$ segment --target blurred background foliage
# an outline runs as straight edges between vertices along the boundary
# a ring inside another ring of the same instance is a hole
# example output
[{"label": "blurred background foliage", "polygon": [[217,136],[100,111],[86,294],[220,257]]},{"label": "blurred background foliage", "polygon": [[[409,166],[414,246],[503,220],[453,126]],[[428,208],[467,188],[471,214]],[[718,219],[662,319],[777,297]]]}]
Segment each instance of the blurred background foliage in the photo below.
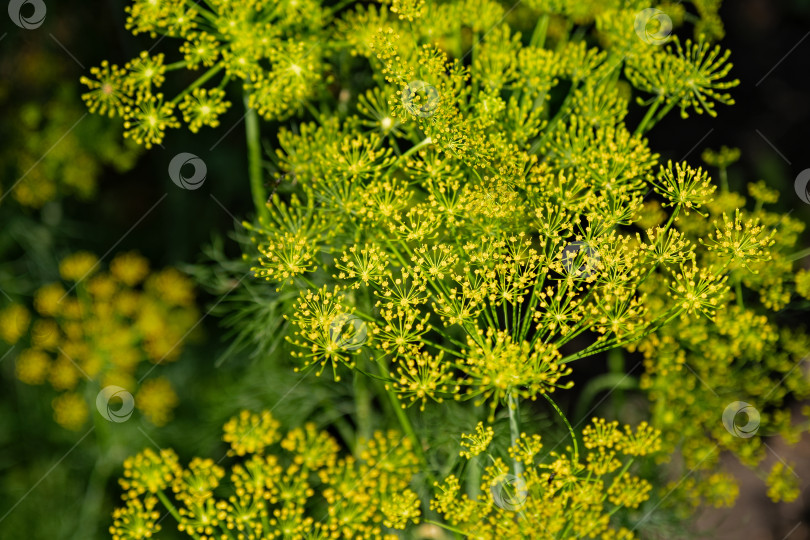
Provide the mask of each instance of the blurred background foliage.
[{"label": "blurred background foliage", "polygon": [[[51,394],[44,398],[45,388],[23,384],[15,377],[14,348],[2,345],[0,356],[0,538],[105,538],[111,511],[118,502],[117,478],[124,458],[146,447],[174,447],[185,462],[195,455],[218,457],[226,452],[220,437],[222,424],[241,408],[269,408],[288,428],[310,421],[339,435],[353,412],[351,377],[338,383],[293,371],[280,336],[281,315],[261,299],[278,294],[262,283],[249,280],[250,261],[240,262],[243,250],[250,249],[238,220],[251,214],[245,142],[239,106],[228,112],[218,130],[172,131],[161,146],[144,153],[123,140],[118,125],[87,113],[80,100],[79,76],[105,59],[121,65],[151,43],[148,36],[134,37],[124,29],[123,1],[87,2],[65,0],[50,3],[43,27],[27,31],[16,28],[2,13],[0,42],[0,307],[14,301],[30,305],[39,286],[59,279],[59,260],[82,249],[107,257],[133,249],[148,258],[152,267],[179,266],[198,283],[197,304],[205,315],[199,326],[200,339],[186,343],[178,361],[162,367],[165,375],[183,393],[170,426],[157,427],[137,414],[130,422],[108,425],[108,433],[65,430],[52,421]],[[704,148],[739,147],[743,158],[728,171],[731,190],[744,191],[746,183],[763,178],[782,194],[774,209],[810,223],[810,207],[797,200],[792,183],[797,174],[810,166],[806,134],[810,119],[810,72],[805,68],[810,54],[810,0],[742,0],[727,3],[720,12],[727,30],[723,45],[733,51],[734,75],[742,81],[732,92],[737,104],[721,110],[719,118],[669,116],[649,134],[654,149],[665,159],[686,159],[697,165]],[[446,451],[433,454],[448,469],[458,457],[455,434],[467,430],[482,413],[448,403],[444,408],[415,412],[417,430],[446,443]],[[209,171],[204,190],[177,190],[165,172],[172,157],[182,151],[204,156]],[[576,389],[562,396],[564,410],[583,413],[598,394],[582,396]],[[588,379],[605,370],[605,357],[594,357],[578,364],[577,379]],[[554,431],[550,421],[526,409],[523,422]],[[630,391],[623,398],[628,409],[645,401]],[[262,125],[272,147],[273,125]],[[384,418],[390,403],[374,403]],[[507,420],[501,417],[496,427],[508,433]],[[173,538],[173,527],[165,527],[160,537]],[[235,334],[231,328],[248,325],[251,331]],[[565,437],[551,432],[547,441]],[[601,406],[618,406],[614,398]]]}]

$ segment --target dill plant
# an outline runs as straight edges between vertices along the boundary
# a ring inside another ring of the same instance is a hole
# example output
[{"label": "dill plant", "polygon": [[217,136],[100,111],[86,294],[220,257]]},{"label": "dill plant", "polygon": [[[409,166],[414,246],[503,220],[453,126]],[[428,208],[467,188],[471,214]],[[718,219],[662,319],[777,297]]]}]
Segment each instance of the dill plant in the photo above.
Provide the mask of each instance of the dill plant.
[{"label": "dill plant", "polygon": [[[768,321],[796,295],[807,296],[807,278],[791,269],[800,222],[762,210],[776,196],[761,183],[750,186],[756,209],[745,210],[746,199],[728,189],[726,173],[734,151],[704,156],[719,171],[720,189],[704,167],[660,160],[646,136],[668,113],[717,115],[719,106],[732,105],[729,53],[714,43],[724,35],[716,1],[659,4],[678,31],[655,45],[641,38],[634,20],[649,3],[576,0],[526,1],[514,13],[493,0],[405,0],[325,6],[313,1],[209,0],[201,3],[136,0],[128,9],[130,31],[179,38],[181,60],[167,64],[163,53],[144,53],[121,68],[105,62],[83,81],[90,111],[122,117],[126,136],[148,147],[185,121],[191,131],[215,126],[229,106],[228,83],[237,82],[245,102],[252,196],[256,211],[245,256],[254,273],[278,293],[261,297],[288,321],[283,329],[298,369],[330,372],[336,382],[351,373],[356,393],[357,455],[368,451],[370,391],[389,402],[416,469],[415,491],[382,492],[362,501],[378,514],[344,516],[342,506],[325,495],[331,526],[319,527],[310,519],[307,485],[315,476],[294,457],[291,476],[272,489],[280,470],[270,457],[255,466],[261,490],[246,489],[238,471],[231,476],[237,494],[216,500],[212,494],[225,472],[207,461],[194,461],[185,472],[171,455],[142,454],[128,465],[123,482],[127,507],[115,512],[114,538],[144,538],[156,531],[159,502],[193,538],[384,536],[423,519],[455,535],[560,538],[579,537],[632,538],[645,519],[627,512],[648,500],[653,486],[630,470],[637,457],[681,449],[687,470],[700,472],[675,486],[673,501],[731,503],[732,478],[710,473],[719,448],[731,450],[753,467],[763,458],[760,445],[725,434],[719,421],[724,403],[742,395],[762,395],[769,428],[793,439],[805,426],[793,425],[784,407],[789,396],[807,397],[808,383],[792,373],[805,342]],[[650,423],[619,431],[617,422],[597,420],[577,434],[554,397],[570,387],[577,360],[622,348],[644,355],[646,371],[640,383],[652,402]],[[489,411],[472,435],[458,435],[471,466],[449,473],[430,467],[431,444],[413,428],[414,408],[449,408],[452,401]],[[267,196],[261,176],[258,115],[271,122],[301,116],[294,129],[279,125],[271,161],[277,172],[293,180],[285,192]],[[541,452],[540,435],[522,432],[519,412],[537,399],[568,431],[564,451]],[[521,481],[526,497],[518,513],[486,495],[507,472]],[[474,460],[489,450],[497,415],[508,416],[510,447],[485,466]],[[168,72],[208,69],[174,98],[161,93]],[[772,497],[788,499],[797,494],[781,467],[769,473]],[[266,347],[267,335],[249,322],[236,329],[239,341]],[[344,473],[329,467],[319,478],[327,484]],[[177,509],[164,493],[170,486],[185,507]],[[274,430],[265,426],[242,434],[248,440]],[[357,486],[340,484],[346,498],[358,496]],[[762,329],[753,336],[740,330],[753,324]],[[638,123],[628,120],[632,109],[640,111]],[[698,384],[708,380],[712,398]],[[261,453],[263,442],[245,453]]]}]

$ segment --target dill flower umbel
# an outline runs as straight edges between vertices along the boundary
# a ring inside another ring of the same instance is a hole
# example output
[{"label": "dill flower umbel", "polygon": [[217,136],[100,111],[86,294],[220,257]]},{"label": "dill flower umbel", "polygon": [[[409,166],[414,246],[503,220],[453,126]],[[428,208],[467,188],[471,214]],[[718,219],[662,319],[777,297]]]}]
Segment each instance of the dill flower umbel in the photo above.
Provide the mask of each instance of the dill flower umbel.
[{"label": "dill flower umbel", "polygon": [[[182,59],[166,64],[164,53],[151,54],[145,51],[122,67],[104,61],[99,67],[91,68],[91,76],[80,79],[89,90],[82,96],[90,112],[122,117],[126,136],[147,148],[163,142],[166,130],[179,128],[181,124],[174,114],[178,106],[189,129],[195,133],[203,126],[218,127],[220,117],[231,105],[224,98],[226,85],[233,80],[240,81],[250,107],[268,120],[282,118],[299,109],[302,101],[310,99],[325,81],[323,59],[325,52],[317,39],[307,38],[302,30],[315,34],[322,28],[327,10],[316,3],[290,0],[272,6],[266,2],[251,2],[239,6],[229,1],[193,6],[177,5],[161,0],[135,0],[127,8],[127,27],[134,34],[147,33],[154,38],[158,35],[182,40],[179,50]],[[198,70],[201,66],[208,69],[175,97],[164,96],[159,90],[171,72],[183,69]],[[203,86],[219,73],[224,75],[214,86]]]},{"label": "dill flower umbel", "polygon": [[[48,383],[60,394],[53,400],[55,421],[68,429],[79,429],[87,422],[100,386],[118,385],[135,395],[135,405],[154,424],[163,426],[169,419],[178,399],[168,380],[161,377],[144,379],[153,370],[147,366],[177,359],[182,349],[182,343],[197,318],[193,294],[169,292],[162,286],[170,279],[177,285],[171,289],[190,290],[191,285],[185,277],[175,276],[173,268],[149,273],[147,260],[135,253],[123,253],[113,258],[107,272],[93,253],[80,252],[61,259],[59,266],[60,275],[70,286],[66,288],[59,282],[40,287],[35,296],[34,305],[36,316],[30,326],[13,333],[6,331],[2,338],[12,344],[23,341],[26,347],[17,356],[16,374],[22,382],[36,385]],[[19,305],[3,310],[0,317],[25,322]],[[88,403],[82,388],[89,388],[94,402]]]},{"label": "dill flower umbel", "polygon": [[581,537],[608,537],[612,534],[625,534],[620,526],[611,522],[610,516],[623,507],[635,508],[650,497],[651,485],[648,481],[631,473],[630,468],[638,457],[658,452],[660,433],[641,424],[636,431],[635,442],[625,442],[633,433],[629,426],[624,426],[624,432],[618,429],[618,423],[609,423],[597,418],[582,433],[587,448],[595,450],[587,455],[587,464],[582,462],[576,449],[567,448],[563,453],[551,452],[543,464],[537,463],[534,457],[540,449],[539,437],[522,435],[509,449],[510,456],[523,456],[521,460],[525,467],[516,481],[517,490],[510,490],[503,481],[509,468],[501,458],[490,456],[492,462],[484,468],[480,493],[475,499],[460,491],[457,476],[451,475],[436,485],[436,493],[430,507],[439,512],[454,530],[474,538],[536,538],[551,539],[575,535]]},{"label": "dill flower umbel", "polygon": [[266,538],[284,535],[302,538],[390,538],[389,529],[403,530],[409,523],[417,522],[421,514],[418,496],[408,486],[412,476],[417,472],[417,461],[409,440],[394,432],[377,432],[363,444],[364,450],[358,456],[342,455],[335,440],[311,424],[281,432],[279,423],[266,410],[259,413],[243,411],[226,424],[224,437],[235,454],[243,458],[226,469],[210,459],[195,458],[185,467],[180,465],[173,450],[162,450],[159,454],[149,449],[125,461],[121,486],[124,490],[125,506],[115,511],[110,531],[116,540],[148,538],[161,529],[151,510],[161,508],[169,512],[176,521],[177,529],[192,538],[231,536],[235,533],[245,538]]}]

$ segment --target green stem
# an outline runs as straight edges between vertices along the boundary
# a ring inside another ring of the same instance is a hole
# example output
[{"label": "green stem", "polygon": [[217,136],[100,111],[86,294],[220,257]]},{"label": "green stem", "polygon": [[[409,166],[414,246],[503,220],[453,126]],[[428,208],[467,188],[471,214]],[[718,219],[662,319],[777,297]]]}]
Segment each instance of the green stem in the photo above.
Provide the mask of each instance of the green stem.
[{"label": "green stem", "polygon": [[[96,532],[94,528],[99,523],[104,497],[105,485],[111,471],[110,466],[106,458],[109,453],[109,424],[97,414],[93,414],[93,423],[98,449],[96,460],[90,475],[81,509],[78,527],[76,533],[76,538],[96,538]],[[96,385],[91,383],[86,386],[85,393],[86,398],[89,402],[94,398],[94,394],[98,389]],[[79,286],[77,293],[81,292],[83,288]]]},{"label": "green stem", "polygon": [[633,136],[637,136],[644,133],[648,130],[647,125],[650,121],[660,105],[662,101],[662,97],[660,95],[652,104],[647,111],[644,117],[639,124],[633,134]]},{"label": "green stem", "polygon": [[260,221],[267,221],[269,218],[269,212],[266,205],[267,199],[267,195],[262,181],[261,162],[261,149],[258,114],[255,109],[249,107],[249,97],[246,92],[244,99],[246,111],[245,119],[246,123],[246,133],[248,149],[250,186],[255,209]]},{"label": "green stem", "polygon": [[729,191],[728,178],[727,171],[726,167],[719,167],[719,174],[721,185],[721,189],[723,193],[728,193]]},{"label": "green stem", "polygon": [[426,138],[412,147],[402,154],[401,159],[407,158],[408,157],[423,147],[428,145],[433,142],[431,137],[426,137]]},{"label": "green stem", "polygon": [[220,63],[210,69],[196,80],[173,99],[170,103],[174,105],[178,103],[188,94],[202,85],[224,68],[224,64]]},{"label": "green stem", "polygon": [[[508,395],[507,402],[508,407],[511,445],[515,447],[520,434],[520,421],[519,398],[511,390]],[[523,470],[522,463],[516,458],[513,463],[514,473],[516,477],[521,477]]]},{"label": "green stem", "polygon": [[810,255],[810,248],[803,250],[790,255],[788,259],[788,260],[792,262],[806,257]]},{"label": "green stem", "polygon": [[531,36],[530,45],[535,47],[542,48],[544,47],[548,27],[550,18],[548,14],[545,14],[540,17]]},{"label": "green stem", "polygon": [[[179,524],[183,522],[182,518],[176,508],[162,490],[158,490],[157,495],[161,502],[171,514],[177,522]],[[195,532],[189,528],[184,531],[196,540],[199,540],[199,536]]]},{"label": "green stem", "polygon": [[[355,446],[358,452],[362,451],[367,443],[371,438],[371,400],[366,379],[360,375],[354,378],[354,391],[356,408],[357,434]],[[363,441],[361,445],[360,440]]]},{"label": "green stem", "polygon": [[[623,375],[625,372],[625,361],[623,351],[621,348],[617,347],[607,352],[607,359],[609,372],[614,375]],[[614,413],[616,417],[619,417],[619,413],[624,403],[624,391],[620,388],[616,388],[613,393]]]},{"label": "green stem", "polygon": [[573,430],[568,420],[561,410],[550,396],[546,392],[540,393],[552,406],[564,422],[568,429],[573,442],[574,457],[574,462],[578,462],[578,446],[577,439]]},{"label": "green stem", "polygon": [[739,307],[744,309],[743,293],[742,292],[741,277],[738,277],[735,283],[736,300]]},{"label": "green stem", "polygon": [[[422,444],[415,432],[411,423],[404,411],[402,404],[388,383],[383,384],[386,393],[391,401],[392,407],[399,423],[406,435],[412,442],[414,449],[422,464],[431,486],[438,481],[430,470],[426,456],[422,447]],[[382,377],[388,377],[386,369],[381,362],[375,362]]]},{"label": "green stem", "polygon": [[455,528],[449,525],[431,520],[424,520],[424,523],[432,524],[453,532],[466,536],[469,536],[469,533],[457,528]]}]

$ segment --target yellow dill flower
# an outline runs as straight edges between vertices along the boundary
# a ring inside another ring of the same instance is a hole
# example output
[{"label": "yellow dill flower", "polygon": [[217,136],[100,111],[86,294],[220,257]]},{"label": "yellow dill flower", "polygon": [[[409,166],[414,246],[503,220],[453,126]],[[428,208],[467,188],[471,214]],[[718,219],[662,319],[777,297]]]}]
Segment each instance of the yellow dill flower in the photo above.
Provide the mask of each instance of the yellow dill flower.
[{"label": "yellow dill flower", "polygon": [[661,448],[661,432],[648,424],[645,420],[636,427],[635,433],[632,432],[629,426],[625,425],[624,428],[625,433],[617,445],[617,449],[625,455],[638,456],[644,456],[658,452]]},{"label": "yellow dill flower", "polygon": [[54,316],[60,311],[60,301],[65,294],[65,290],[60,283],[52,283],[41,287],[36,292],[34,298],[34,306],[38,313],[44,316]]},{"label": "yellow dill flower", "polygon": [[141,494],[155,494],[171,485],[177,477],[181,474],[181,470],[176,453],[170,449],[161,449],[158,453],[148,448],[135,456],[127,458],[123,465],[123,477],[119,479],[119,483],[124,491],[124,498],[130,500],[137,498]]},{"label": "yellow dill flower", "polygon": [[227,111],[231,104],[228,100],[224,100],[225,94],[223,90],[216,88],[211,89],[197,88],[185,96],[179,106],[182,113],[184,121],[189,124],[189,129],[194,133],[198,132],[201,127],[205,125],[215,128],[219,126],[219,117]]},{"label": "yellow dill flower", "polygon": [[211,498],[215,489],[225,474],[224,469],[216,464],[210,459],[204,459],[195,457],[183,471],[173,480],[172,489],[176,497],[180,500],[189,503],[198,504]]},{"label": "yellow dill flower", "polygon": [[[225,425],[225,440],[242,435],[253,442],[234,453],[244,457],[226,468],[209,459],[194,457],[187,467],[180,467],[173,451],[164,449],[160,455],[149,449],[125,461],[122,485],[126,507],[115,511],[114,533],[130,539],[129,533],[148,537],[158,531],[155,521],[143,513],[142,508],[153,508],[155,498],[176,518],[178,531],[193,538],[212,538],[222,534],[241,537],[270,538],[288,535],[304,538],[389,538],[392,529],[403,530],[421,517],[420,498],[408,485],[418,470],[418,461],[409,442],[396,432],[375,432],[371,440],[360,440],[358,456],[338,456],[338,444],[326,432],[319,432],[311,425],[290,431],[284,436],[278,431],[279,425],[266,410],[256,414],[244,411]],[[255,437],[246,433],[245,429],[263,432]],[[220,485],[227,474],[230,482]],[[143,505],[132,501],[143,500]]]},{"label": "yellow dill flower", "polygon": [[71,392],[66,392],[53,399],[52,404],[54,412],[54,418],[57,423],[67,429],[72,430],[78,430],[86,423],[89,413],[89,409],[84,399],[80,394]]},{"label": "yellow dill flower", "polygon": [[[652,485],[643,478],[630,475],[626,470],[636,458],[621,458],[609,447],[623,439],[617,424],[594,419],[594,423],[583,431],[583,438],[594,450],[587,455],[587,463],[581,463],[577,454],[569,447],[565,453],[551,452],[535,465],[533,456],[521,461],[525,468],[519,476],[508,474],[508,467],[501,458],[495,457],[482,473],[480,493],[473,498],[462,492],[457,476],[450,475],[436,485],[431,505],[454,530],[474,538],[538,538],[549,539],[566,537],[565,531],[582,537],[632,538],[624,529],[612,527],[610,517],[618,506],[636,507],[649,498]],[[521,434],[522,444],[518,441],[509,448],[512,457],[522,454],[527,445],[535,447],[529,454],[540,451],[539,438]],[[624,426],[625,432],[633,432],[628,426]]]},{"label": "yellow dill flower", "polygon": [[[114,257],[108,271],[102,269],[94,255],[82,252],[65,257],[60,263],[60,275],[75,283],[68,293],[59,283],[42,286],[35,294],[34,306],[39,316],[30,325],[28,346],[17,357],[17,377],[28,384],[40,384],[46,381],[56,390],[63,393],[53,404],[61,410],[54,413],[58,421],[72,429],[87,416],[90,403],[85,403],[84,414],[79,413],[75,401],[87,383],[103,388],[113,385],[132,390],[137,396],[135,403],[148,420],[158,425],[166,423],[179,399],[165,379],[147,379],[140,386],[135,375],[140,363],[148,360],[157,363],[177,358],[182,348],[182,340],[197,320],[190,281],[172,268],[149,275],[147,261],[133,252]],[[92,405],[102,407],[97,400]],[[94,273],[88,280],[82,278]]]},{"label": "yellow dill flower", "polygon": [[129,62],[125,65],[125,69],[129,72],[124,80],[125,87],[128,92],[135,95],[136,102],[142,99],[146,99],[151,96],[153,87],[158,88],[162,85],[165,80],[165,75],[166,67],[163,62],[164,58],[164,54],[158,54],[150,58],[148,51],[141,51],[139,57]]},{"label": "yellow dill flower", "polygon": [[135,252],[129,252],[116,255],[109,263],[110,272],[114,277],[130,287],[132,287],[143,281],[149,272],[148,260],[141,256]]},{"label": "yellow dill flower", "polygon": [[111,118],[117,115],[123,117],[128,107],[132,102],[131,98],[127,95],[126,70],[105,60],[100,67],[92,67],[90,71],[93,78],[82,76],[80,82],[89,88],[88,92],[82,94],[82,98],[91,113],[97,113],[101,115],[106,115]]},{"label": "yellow dill flower", "polygon": [[32,349],[27,349],[20,354],[16,360],[16,365],[15,372],[18,379],[27,384],[35,385],[44,383],[48,375],[51,363],[50,358],[47,354],[40,350]]},{"label": "yellow dill flower", "polygon": [[162,529],[160,525],[161,515],[155,508],[158,502],[157,497],[146,497],[142,500],[137,498],[127,500],[125,508],[116,508],[112,514],[113,524],[108,528],[113,540],[139,540],[151,538]]},{"label": "yellow dill flower", "polygon": [[80,281],[90,274],[95,269],[99,262],[98,258],[90,252],[79,252],[66,257],[60,261],[59,268],[60,277],[68,281]]},{"label": "yellow dill flower", "polygon": [[710,196],[716,189],[705,171],[700,168],[694,169],[686,164],[676,163],[673,171],[672,163],[668,162],[666,166],[661,168],[657,179],[650,179],[655,191],[667,199],[663,206],[674,206],[679,209],[683,209],[687,216],[692,209],[700,214],[699,209],[710,201]]},{"label": "yellow dill flower", "polygon": [[805,270],[801,270],[796,273],[795,278],[796,292],[800,295],[805,298],[810,299],[810,271]]},{"label": "yellow dill flower", "polygon": [[739,149],[722,146],[719,150],[705,149],[701,155],[701,159],[707,164],[721,169],[725,169],[739,160],[741,153]]},{"label": "yellow dill flower", "polygon": [[425,9],[425,0],[392,0],[391,5],[391,11],[397,14],[400,19],[412,22],[423,17]]},{"label": "yellow dill flower", "polygon": [[13,304],[0,311],[0,337],[7,343],[11,345],[15,344],[27,333],[31,320],[31,314],[25,307],[19,304]]},{"label": "yellow dill flower", "polygon": [[491,442],[495,432],[491,426],[484,427],[484,423],[480,422],[476,426],[474,433],[468,434],[461,433],[462,440],[460,444],[468,449],[468,451],[461,451],[459,455],[468,459],[478,455],[485,451]]},{"label": "yellow dill flower", "polygon": [[595,448],[599,449],[604,448],[612,448],[622,440],[622,435],[617,429],[619,424],[618,421],[607,422],[601,418],[592,418],[592,424],[587,425],[583,431],[583,440],[586,448],[590,449]]},{"label": "yellow dill flower", "polygon": [[733,220],[723,213],[723,228],[719,227],[715,221],[716,231],[708,237],[706,244],[708,249],[724,256],[731,262],[756,273],[750,266],[751,263],[768,261],[772,258],[768,248],[775,243],[774,237],[776,230],[765,231],[757,218],[750,218],[744,221],[740,210],[737,209]]},{"label": "yellow dill flower", "polygon": [[194,299],[193,284],[191,280],[178,270],[174,268],[167,268],[158,272],[152,273],[145,282],[145,290],[151,292],[157,297],[172,305],[179,306],[189,306],[193,305]]},{"label": "yellow dill flower", "polygon": [[767,494],[770,499],[775,502],[783,501],[788,502],[794,501],[800,494],[799,480],[794,471],[779,460],[772,467],[768,475],[767,480],[768,489]]},{"label": "yellow dill flower", "polygon": [[197,69],[201,63],[205,67],[212,67],[220,56],[220,45],[213,34],[205,32],[194,32],[187,35],[187,40],[180,46],[180,52],[183,53],[188,69]]},{"label": "yellow dill flower", "polygon": [[677,36],[673,36],[672,43],[674,47],[667,45],[666,50],[659,50],[649,54],[636,55],[628,59],[625,72],[632,85],[657,97],[656,103],[666,103],[664,112],[678,105],[682,118],[687,118],[689,108],[700,114],[705,112],[711,116],[717,116],[714,101],[726,105],[733,105],[734,101],[725,90],[735,87],[739,84],[739,80],[724,80],[730,71],[731,65],[728,61],[730,51],[723,52],[718,44],[713,48],[702,37],[695,43],[688,39],[683,46]]},{"label": "yellow dill flower", "polygon": [[609,501],[618,506],[625,506],[631,508],[636,508],[643,502],[648,499],[652,486],[648,481],[626,473],[616,479],[610,486],[607,491]]},{"label": "yellow dill flower", "polygon": [[262,453],[264,448],[273,444],[282,438],[278,430],[281,424],[271,416],[269,412],[265,411],[260,414],[252,413],[244,409],[240,414],[227,422],[223,428],[224,433],[223,440],[229,444],[231,448],[228,452],[241,456],[247,454]]},{"label": "yellow dill flower", "polygon": [[739,487],[736,482],[736,480],[731,474],[719,472],[710,475],[702,482],[704,484],[700,490],[702,495],[705,497],[708,503],[717,508],[724,507],[732,507],[739,493]]},{"label": "yellow dill flower", "polygon": [[171,418],[171,411],[178,405],[178,398],[169,381],[161,377],[146,380],[139,388],[135,396],[136,407],[156,426],[164,426]]},{"label": "yellow dill flower", "polygon": [[534,464],[534,459],[539,453],[542,448],[541,436],[536,434],[529,435],[524,432],[519,435],[513,445],[509,447],[508,452],[511,458],[521,462],[525,465],[530,466]]},{"label": "yellow dill flower", "polygon": [[716,309],[722,305],[721,301],[727,292],[727,288],[725,284],[727,277],[718,275],[704,269],[699,268],[694,265],[682,268],[680,273],[676,274],[670,288],[668,295],[678,302],[683,310],[688,314],[699,312],[708,317],[712,317]]},{"label": "yellow dill flower", "polygon": [[148,94],[141,96],[134,106],[126,106],[124,113],[124,137],[130,138],[139,144],[143,145],[148,149],[154,144],[160,144],[164,138],[166,129],[179,127],[180,123],[174,116],[174,104],[170,102],[164,102],[163,94],[159,93],[154,95]]}]

